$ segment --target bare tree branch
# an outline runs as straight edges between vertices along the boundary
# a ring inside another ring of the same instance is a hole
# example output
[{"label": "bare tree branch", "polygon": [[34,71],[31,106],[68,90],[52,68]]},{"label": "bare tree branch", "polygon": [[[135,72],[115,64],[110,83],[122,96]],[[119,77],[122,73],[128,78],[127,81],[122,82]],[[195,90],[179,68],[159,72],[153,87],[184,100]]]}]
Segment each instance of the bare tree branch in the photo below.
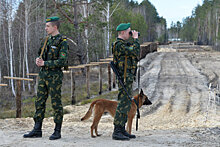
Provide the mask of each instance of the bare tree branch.
[{"label": "bare tree branch", "polygon": [[110,18],[112,16],[115,11],[118,7],[120,3],[121,2],[119,2],[116,7],[112,12],[110,15]]},{"label": "bare tree branch", "polygon": [[70,23],[74,24],[73,20],[58,6],[60,5],[57,5],[55,0],[53,0],[53,2],[56,8],[67,18]]}]

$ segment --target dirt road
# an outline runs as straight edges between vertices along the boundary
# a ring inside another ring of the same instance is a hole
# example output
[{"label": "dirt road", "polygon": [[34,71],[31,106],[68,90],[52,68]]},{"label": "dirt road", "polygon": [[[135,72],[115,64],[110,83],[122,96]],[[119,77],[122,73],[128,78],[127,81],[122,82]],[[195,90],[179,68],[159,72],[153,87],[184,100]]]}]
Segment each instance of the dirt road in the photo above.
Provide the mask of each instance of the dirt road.
[{"label": "dirt road", "polygon": [[[141,118],[139,121],[139,131],[135,131],[135,119],[133,125],[133,133],[138,137],[129,141],[113,141],[111,137],[113,129],[113,119],[109,114],[102,117],[98,130],[102,135],[101,137],[93,138],[90,137],[90,127],[92,122],[92,118],[82,123],[80,119],[88,109],[89,105],[79,106],[67,106],[64,108],[71,113],[65,115],[62,132],[62,139],[55,141],[49,141],[48,138],[53,131],[53,118],[48,118],[44,120],[43,131],[43,138],[33,139],[23,139],[22,135],[33,128],[33,122],[32,118],[10,119],[0,120],[0,146],[103,146],[111,147],[114,146],[180,146],[220,146],[220,121],[219,104],[211,105],[207,114],[207,108],[209,93],[208,85],[211,81],[215,85],[219,84],[220,66],[220,53],[214,52],[159,52],[148,54],[141,62],[141,86],[154,105],[141,107]],[[135,89],[138,85],[134,84]]]}]

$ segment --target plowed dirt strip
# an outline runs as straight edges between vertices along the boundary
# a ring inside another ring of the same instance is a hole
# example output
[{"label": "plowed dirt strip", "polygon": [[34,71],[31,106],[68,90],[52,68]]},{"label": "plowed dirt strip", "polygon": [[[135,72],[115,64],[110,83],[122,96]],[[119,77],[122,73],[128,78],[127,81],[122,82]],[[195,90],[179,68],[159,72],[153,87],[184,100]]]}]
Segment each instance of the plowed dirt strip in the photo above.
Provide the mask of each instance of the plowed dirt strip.
[{"label": "plowed dirt strip", "polygon": [[[52,141],[47,140],[53,132],[54,125],[53,118],[46,118],[43,123],[43,137],[35,139],[23,139],[23,134],[32,129],[34,123],[32,118],[10,119],[0,120],[0,146],[34,146],[38,147],[49,146],[105,146],[109,147],[116,146],[183,146],[219,146],[220,142],[220,112],[219,103],[216,106],[217,111],[211,106],[207,117],[208,89],[208,85],[211,81],[215,85],[219,84],[220,66],[220,53],[214,52],[168,52],[164,53],[152,53],[147,55],[145,59],[141,60],[141,87],[153,103],[151,106],[143,106],[141,109],[141,118],[139,121],[139,130],[135,132],[135,118],[134,120],[132,133],[138,137],[129,141],[115,141],[111,139],[113,128],[113,118],[108,114],[103,116],[99,124],[98,131],[103,136],[94,138],[90,138],[90,127],[92,123],[92,117],[88,120],[84,122],[79,121],[89,109],[89,104],[81,106],[66,106],[65,109],[71,113],[64,115],[62,133],[62,137],[60,140]],[[137,83],[134,83],[134,89],[137,88]]]}]

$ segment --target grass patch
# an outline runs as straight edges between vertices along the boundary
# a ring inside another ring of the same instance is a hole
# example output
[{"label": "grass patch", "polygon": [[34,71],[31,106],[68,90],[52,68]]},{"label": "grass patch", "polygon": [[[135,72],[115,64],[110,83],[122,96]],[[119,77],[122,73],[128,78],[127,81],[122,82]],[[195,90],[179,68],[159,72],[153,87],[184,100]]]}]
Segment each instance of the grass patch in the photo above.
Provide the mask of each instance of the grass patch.
[{"label": "grass patch", "polygon": [[[87,99],[86,85],[83,85],[76,87],[75,92],[76,101],[81,103],[82,104],[90,103],[92,101],[96,99],[102,99],[100,98],[108,99],[112,99],[117,97],[117,91],[113,91],[106,94],[100,95],[96,97],[93,99]],[[35,102],[36,96],[32,97],[30,97],[22,100],[22,107],[21,109],[22,117],[33,117],[35,112]],[[6,106],[8,107],[2,108],[0,112],[0,119],[11,118],[15,118],[16,116],[16,109],[10,109],[12,108],[11,104]],[[45,118],[53,116],[53,110],[51,102],[51,97],[49,96],[47,100],[46,105]],[[62,102],[63,106],[70,105],[71,105],[71,96],[70,92],[67,92],[62,94]],[[95,82],[90,84],[90,95],[98,95],[99,91],[99,83],[97,82]],[[103,92],[107,91],[108,89],[108,84],[103,84]],[[68,113],[65,110],[64,109],[64,114]],[[68,89],[62,89],[64,91]]]},{"label": "grass patch", "polygon": [[16,116],[16,111],[14,110],[6,110],[4,111],[0,111],[0,117],[1,119],[10,118],[15,118]]},{"label": "grass patch", "polygon": [[[76,102],[80,102],[84,100],[87,100],[87,96],[86,85],[81,85],[83,86],[77,87],[76,88],[75,92]],[[91,83],[90,86],[90,96],[94,95],[98,95],[99,93],[99,83],[97,82],[93,82],[95,83]],[[104,83],[106,84],[103,84],[102,91],[104,92],[108,90],[108,84]]]}]

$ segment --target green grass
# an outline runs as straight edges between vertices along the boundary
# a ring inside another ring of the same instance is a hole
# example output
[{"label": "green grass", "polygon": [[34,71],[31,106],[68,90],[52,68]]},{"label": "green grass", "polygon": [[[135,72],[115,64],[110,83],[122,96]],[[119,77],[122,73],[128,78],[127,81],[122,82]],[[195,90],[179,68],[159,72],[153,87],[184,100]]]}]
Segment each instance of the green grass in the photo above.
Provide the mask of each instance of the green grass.
[{"label": "green grass", "polygon": [[[106,98],[104,99],[110,99],[117,98],[117,91],[113,91],[102,95],[99,95],[98,96],[99,88],[99,83],[97,82],[93,83],[91,83],[90,88],[90,95],[98,95],[97,97],[96,97],[92,99],[87,99],[86,85],[83,85],[79,87],[76,87],[75,92],[76,101],[77,103],[81,102],[80,105],[88,103],[96,99]],[[34,102],[36,97],[30,97],[22,101],[22,117],[33,117],[33,116],[35,112],[35,107]],[[0,114],[0,119],[9,118],[15,118],[16,116],[16,109],[11,109],[12,106],[8,105],[3,109],[1,109]],[[51,100],[50,95],[47,100],[46,105],[45,118],[53,116],[53,111],[51,103]],[[70,92],[68,92],[62,94],[62,102],[63,106],[70,105],[71,105],[71,96]],[[108,90],[108,86],[107,84],[103,84],[103,92],[107,91]],[[65,110],[64,109],[64,114],[68,113]],[[62,89],[64,91],[68,89]]]}]

